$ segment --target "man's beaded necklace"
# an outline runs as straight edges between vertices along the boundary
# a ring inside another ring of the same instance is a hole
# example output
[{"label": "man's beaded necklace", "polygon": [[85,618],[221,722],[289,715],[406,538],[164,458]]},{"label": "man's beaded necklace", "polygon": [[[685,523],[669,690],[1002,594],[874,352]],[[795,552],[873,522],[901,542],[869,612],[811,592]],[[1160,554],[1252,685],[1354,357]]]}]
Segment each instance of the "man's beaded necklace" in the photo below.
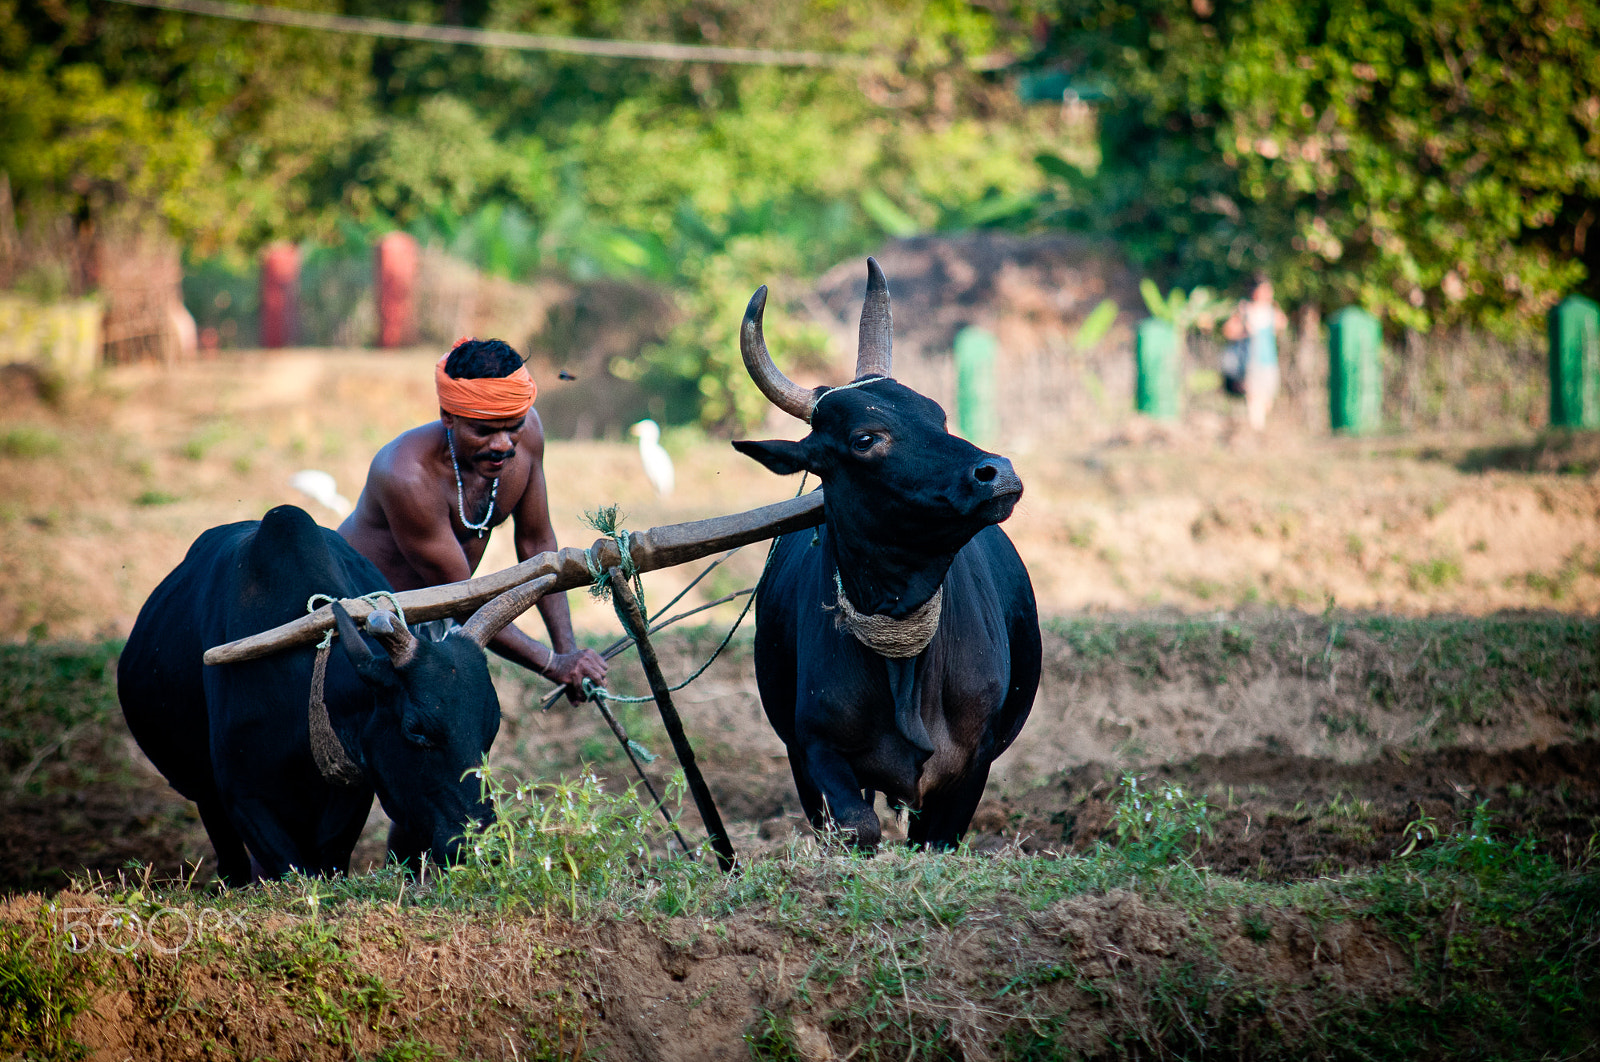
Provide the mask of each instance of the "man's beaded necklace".
[{"label": "man's beaded necklace", "polygon": [[480,539],[488,531],[495,507],[499,482],[499,476],[492,480],[488,509],[481,521],[476,523],[469,521],[465,513],[463,485],[453,444],[453,432],[447,428],[447,441],[457,488],[458,500],[458,510],[463,526],[469,530],[475,531]]}]

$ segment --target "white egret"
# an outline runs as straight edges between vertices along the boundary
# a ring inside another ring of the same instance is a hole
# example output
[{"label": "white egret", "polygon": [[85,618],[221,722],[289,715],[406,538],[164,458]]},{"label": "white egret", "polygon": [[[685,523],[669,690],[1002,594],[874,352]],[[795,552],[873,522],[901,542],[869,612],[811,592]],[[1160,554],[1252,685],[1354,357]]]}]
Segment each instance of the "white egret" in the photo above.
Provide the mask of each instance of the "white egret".
[{"label": "white egret", "polygon": [[666,497],[673,492],[675,481],[674,467],[671,457],[659,443],[660,429],[654,420],[646,419],[631,425],[630,433],[639,438],[640,455],[645,473],[659,496]]},{"label": "white egret", "polygon": [[294,474],[290,479],[290,485],[334,512],[342,518],[351,511],[352,506],[349,500],[339,493],[336,483],[332,475],[324,471],[312,469],[305,469]]}]

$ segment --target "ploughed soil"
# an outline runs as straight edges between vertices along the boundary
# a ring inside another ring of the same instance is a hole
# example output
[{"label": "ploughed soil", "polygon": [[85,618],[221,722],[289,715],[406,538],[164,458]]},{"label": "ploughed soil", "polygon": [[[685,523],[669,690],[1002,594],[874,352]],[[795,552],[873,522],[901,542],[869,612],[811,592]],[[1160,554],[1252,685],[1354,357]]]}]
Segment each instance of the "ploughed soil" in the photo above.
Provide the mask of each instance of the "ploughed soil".
[{"label": "ploughed soil", "polygon": [[[1369,686],[1350,680],[1345,695],[1328,697],[1328,678],[1275,676],[1269,649],[1241,662],[1244,680],[1215,687],[1175,651],[1171,677],[1144,679],[1115,663],[1087,662],[1060,631],[1046,628],[1047,669],[1032,716],[1016,744],[996,764],[968,838],[979,851],[1013,847],[1042,854],[1087,850],[1113,838],[1111,819],[1121,777],[1131,772],[1147,790],[1168,781],[1207,801],[1214,835],[1201,841],[1195,860],[1218,871],[1272,882],[1317,877],[1386,862],[1409,842],[1408,823],[1429,822],[1448,835],[1486,801],[1505,836],[1537,838],[1542,849],[1571,864],[1583,858],[1600,827],[1600,728],[1587,704],[1600,677],[1593,672],[1596,625],[1583,626],[1590,652],[1575,661],[1589,673],[1557,676],[1548,692],[1529,682],[1475,722],[1440,717],[1436,705],[1380,702]],[[160,877],[209,879],[212,853],[192,806],[170,789],[139,752],[114,711],[79,727],[0,800],[0,888],[10,892],[64,888],[74,876],[115,876],[131,860],[153,866]],[[782,747],[760,712],[747,640],[736,640],[701,681],[675,696],[704,775],[740,856],[774,855],[808,834]],[[499,675],[505,718],[490,761],[514,777],[549,779],[590,767],[617,788],[637,781],[615,738],[591,704],[536,708],[546,685],[526,685],[506,666]],[[661,757],[646,770],[659,792],[676,764],[653,705],[612,705],[630,737]],[[702,628],[664,637],[660,649],[669,678],[688,674],[709,655],[722,631]],[[1273,613],[1244,617],[1229,626],[1262,642],[1293,624],[1332,629],[1318,620]],[[381,865],[387,820],[376,803],[352,871]],[[1381,652],[1350,650],[1346,674],[1370,673]],[[1142,630],[1195,637],[1193,629],[1144,620]],[[904,837],[902,820],[882,806],[887,836]],[[643,690],[636,676],[617,675],[618,693]],[[682,817],[691,834],[702,829],[691,802]],[[1417,687],[1444,685],[1438,674],[1416,677]]]},{"label": "ploughed soil", "polygon": [[[1246,1058],[1257,1035],[1278,1046],[1342,1023],[1329,1011],[1363,1015],[1410,996],[1433,945],[1411,947],[1366,915],[1326,918],[1288,906],[1224,906],[1205,913],[1124,888],[1088,892],[1035,909],[1021,896],[945,921],[836,929],[810,921],[844,906],[853,886],[848,862],[807,840],[782,752],[756,707],[748,644],[737,640],[702,681],[679,696],[698,757],[741,859],[782,865],[802,915],[760,904],[714,920],[691,916],[569,920],[561,907],[542,914],[454,916],[385,900],[317,915],[294,898],[206,928],[210,848],[192,811],[141,760],[115,718],[83,729],[0,806],[0,927],[10,923],[59,949],[62,914],[99,927],[124,914],[145,862],[153,876],[195,881],[188,917],[201,919],[206,947],[167,955],[143,945],[126,955],[94,953],[100,979],[69,1032],[95,1059],[253,1057],[330,1059],[400,1057],[673,1059],[848,1058],[853,1051],[906,1057],[911,1032],[944,1057],[1028,1057],[1017,1038],[1081,1058],[1179,1052],[1184,1033],[1161,1008],[1163,985],[1194,976],[1233,1011],[1235,991],[1272,1003],[1246,1026],[1226,1029]],[[1358,679],[1385,665],[1381,652],[1345,639],[1346,669],[1285,677],[1290,641],[1262,649],[1297,623],[1325,645],[1332,622],[1276,612],[1230,618],[1228,629],[1254,637],[1237,685],[1219,684],[1170,635],[1203,641],[1205,631],[1170,618],[1127,617],[1169,655],[1170,674],[1145,676],[1084,653],[1070,631],[1046,630],[1049,667],[1031,725],[998,766],[969,838],[981,859],[1042,860],[1114,839],[1112,814],[1119,777],[1133,770],[1146,792],[1167,781],[1205,799],[1212,829],[1191,859],[1221,875],[1268,882],[1309,880],[1392,862],[1424,822],[1452,834],[1487,800],[1503,840],[1532,840],[1566,867],[1590,862],[1600,821],[1600,741],[1585,707],[1595,679],[1558,675],[1518,686],[1477,721],[1435,719],[1408,685],[1379,703]],[[618,787],[632,780],[613,739],[589,705],[536,709],[537,690],[506,670],[499,676],[507,717],[493,759],[516,774],[545,778],[587,764]],[[701,663],[720,631],[700,629],[662,638],[664,665],[674,677]],[[659,789],[672,755],[647,709],[617,707],[632,737],[662,755],[650,769]],[[382,858],[384,818],[376,807],[352,870],[370,869]],[[889,959],[906,964],[897,994],[880,994]],[[1418,686],[1447,686],[1445,674],[1413,675]],[[693,808],[683,809],[685,832],[703,836]],[[1341,672],[1352,692],[1325,699]],[[907,858],[891,839],[878,862]],[[946,901],[924,880],[930,913]],[[180,915],[162,922],[177,948]],[[83,880],[113,883],[84,896]],[[1592,648],[1596,626],[1580,626]]]},{"label": "ploughed soil", "polygon": [[[1589,856],[1600,821],[1600,676],[1593,613],[1600,599],[1600,446],[1583,437],[1325,439],[1274,426],[1263,439],[1234,431],[1197,437],[1131,422],[1118,435],[1014,455],[1029,494],[1008,528],[1030,568],[1045,617],[1045,674],[1029,725],[994,770],[969,838],[977,851],[1040,859],[1110,841],[1117,780],[1169,781],[1208,801],[1212,829],[1192,858],[1220,873],[1267,881],[1303,880],[1386,863],[1421,834],[1449,833],[1487,800],[1498,829],[1576,866]],[[46,399],[27,377],[8,375],[0,425],[0,637],[48,651],[126,635],[143,599],[201,530],[292,500],[332,526],[338,513],[287,486],[298,468],[326,469],[353,500],[377,445],[430,415],[429,352],[402,355],[293,353],[111,375],[91,389]],[[845,1057],[852,1045],[810,1018],[824,1008],[799,985],[794,940],[755,915],[712,929],[685,919],[585,926],[523,920],[450,924],[399,911],[340,929],[351,963],[404,988],[396,1006],[417,1038],[470,1057],[566,1057],[587,1046],[606,1058],[743,1057],[771,1014],[791,1015],[785,1034],[803,1058]],[[8,776],[0,786],[0,920],[22,920],[48,894],[140,862],[164,878],[209,879],[210,847],[194,813],[143,760],[106,695],[100,710],[35,728],[6,705]],[[328,1037],[319,1020],[202,965],[140,967],[167,988],[108,990],[74,1028],[94,1057],[372,1057],[385,1040]],[[677,702],[735,847],[745,858],[792,858],[794,840],[807,837],[782,747],[760,714],[746,630]],[[591,541],[583,511],[618,502],[635,528],[750,508],[793,492],[720,442],[681,432],[665,440],[678,461],[679,494],[656,499],[625,442],[550,442],[552,516],[564,544]],[[1117,893],[1081,897],[1028,916],[1022,938],[979,948],[957,926],[929,936],[950,999],[997,964],[1034,962],[1045,945],[1139,963],[1199,946],[1177,915]],[[492,760],[521,777],[548,777],[589,764],[617,787],[631,782],[629,766],[591,705],[537,707],[547,687],[499,669],[505,719]],[[1274,911],[1260,966],[1280,983],[1344,987],[1380,998],[1404,963],[1388,940],[1353,922],[1329,935]],[[674,682],[704,662],[737,612],[724,605],[661,637],[665,671]],[[685,607],[752,584],[761,551],[746,549],[684,600]],[[663,756],[649,769],[659,784],[672,761],[653,708],[617,706],[631,737]],[[617,633],[608,606],[570,594],[579,634],[598,646]],[[982,1058],[981,1013],[946,1014],[949,1041]],[[376,806],[351,870],[381,863],[385,820]],[[647,577],[648,598],[658,608],[699,568]],[[621,656],[609,683],[621,693],[642,692],[637,665]],[[1225,952],[1247,938],[1241,923],[1207,938]],[[480,1005],[520,999],[516,1019],[478,1014]],[[502,532],[484,570],[515,560]],[[163,1040],[147,1001],[187,1000],[162,1015]]]}]

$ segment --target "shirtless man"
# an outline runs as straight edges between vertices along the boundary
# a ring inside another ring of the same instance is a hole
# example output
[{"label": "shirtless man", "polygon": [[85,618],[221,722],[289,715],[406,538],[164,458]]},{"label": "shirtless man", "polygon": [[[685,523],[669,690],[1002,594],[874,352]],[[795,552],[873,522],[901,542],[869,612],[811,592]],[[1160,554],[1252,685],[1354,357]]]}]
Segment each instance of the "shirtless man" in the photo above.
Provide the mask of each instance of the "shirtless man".
[{"label": "shirtless man", "polygon": [[[441,418],[405,432],[378,451],[355,509],[338,532],[402,591],[466,580],[476,571],[487,545],[489,530],[512,518],[518,561],[558,547],[549,516],[543,462],[545,442],[539,417],[532,407],[537,388],[516,352],[502,340],[461,340],[434,368]],[[597,652],[577,648],[565,594],[543,597],[538,606],[551,640],[549,648],[509,624],[488,646],[500,655],[565,686],[570,700],[582,701],[582,680],[604,681],[608,665]],[[424,624],[418,624],[418,636],[442,633]]]}]

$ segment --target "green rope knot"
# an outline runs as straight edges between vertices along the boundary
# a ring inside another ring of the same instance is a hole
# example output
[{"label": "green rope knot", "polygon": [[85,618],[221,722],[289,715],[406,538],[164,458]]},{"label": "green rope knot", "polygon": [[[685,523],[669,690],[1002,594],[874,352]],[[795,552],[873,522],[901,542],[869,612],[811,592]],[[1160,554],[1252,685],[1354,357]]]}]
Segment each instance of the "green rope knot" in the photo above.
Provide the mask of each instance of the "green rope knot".
[{"label": "green rope knot", "polygon": [[[585,676],[581,683],[581,688],[585,696],[599,703],[611,702],[637,704],[653,701],[653,695],[641,696],[626,696],[617,694],[602,685],[597,684]],[[673,687],[677,689],[682,687]]]},{"label": "green rope knot", "polygon": [[[648,614],[645,608],[642,575],[631,555],[631,532],[620,526],[621,516],[618,506],[612,505],[593,512],[584,512],[585,522],[596,531],[616,542],[620,557],[619,566],[624,577],[633,583],[635,597],[639,602],[641,611],[648,621]],[[606,573],[602,568],[596,549],[592,546],[585,554],[585,561],[591,580],[590,593],[599,600],[608,599],[610,591]]]},{"label": "green rope knot", "polygon": [[[403,608],[395,592],[391,590],[379,590],[363,595],[358,599],[366,601],[375,608],[379,607],[381,598],[388,598],[402,627],[407,626]],[[323,602],[330,604],[341,599],[327,594],[315,593],[308,598],[306,609],[308,614],[316,612]],[[330,626],[321,640],[315,647],[322,650],[329,647],[337,633],[337,626]]]},{"label": "green rope knot", "polygon": [[[651,632],[645,608],[641,574],[630,556],[629,533],[618,525],[620,519],[617,506],[613,505],[585,515],[586,522],[598,532],[617,541],[621,557],[620,568],[624,577],[632,580],[636,599],[645,622],[643,633],[646,637]],[[687,687],[705,673],[730,643],[754,604],[755,594],[750,594],[740,613],[720,643],[701,666],[681,682],[668,688],[667,693],[677,692]],[[617,695],[586,677],[580,685],[583,693],[603,706],[606,701],[622,703],[643,703],[655,700],[654,695],[633,697]],[[608,576],[602,569],[592,546],[584,555],[592,582],[591,593],[602,599],[609,596]],[[772,563],[780,537],[772,538],[763,566],[763,576]],[[804,492],[809,473],[803,474],[795,498]],[[626,632],[628,624],[624,619],[623,625]],[[665,607],[670,610],[672,601]]]}]

